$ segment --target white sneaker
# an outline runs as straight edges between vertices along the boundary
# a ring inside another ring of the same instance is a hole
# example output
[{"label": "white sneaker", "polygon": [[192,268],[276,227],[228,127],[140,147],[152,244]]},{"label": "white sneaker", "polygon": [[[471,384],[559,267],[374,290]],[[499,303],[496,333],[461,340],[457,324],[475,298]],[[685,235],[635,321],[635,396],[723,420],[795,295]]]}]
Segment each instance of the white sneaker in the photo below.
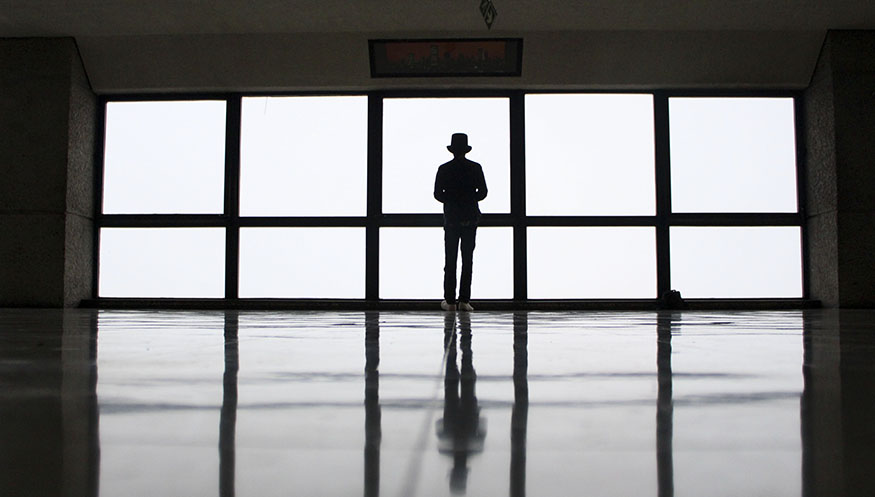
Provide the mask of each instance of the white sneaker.
[{"label": "white sneaker", "polygon": [[457,305],[461,311],[473,311],[474,309],[470,304],[469,302],[461,302]]},{"label": "white sneaker", "polygon": [[441,308],[445,311],[455,311],[456,309],[456,305],[452,304],[450,304],[445,300],[444,299],[441,303]]}]

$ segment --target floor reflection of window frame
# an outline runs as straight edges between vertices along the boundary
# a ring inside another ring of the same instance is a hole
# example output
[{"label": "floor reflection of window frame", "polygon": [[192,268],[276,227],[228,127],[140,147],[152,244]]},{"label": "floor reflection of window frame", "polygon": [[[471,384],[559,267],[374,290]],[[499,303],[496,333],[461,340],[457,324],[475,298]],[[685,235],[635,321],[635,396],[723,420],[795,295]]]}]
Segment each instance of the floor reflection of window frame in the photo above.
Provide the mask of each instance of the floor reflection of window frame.
[{"label": "floor reflection of window frame", "polygon": [[[658,493],[660,497],[673,497],[673,412],[671,352],[672,327],[678,316],[672,314],[659,314],[657,320],[657,367],[658,384],[656,438]],[[527,371],[528,314],[524,312],[513,313],[513,375],[514,397],[511,418],[511,456],[509,474],[511,497],[524,497],[526,493],[527,425],[529,402]],[[365,400],[364,497],[377,497],[380,493],[381,407],[379,397],[380,330],[378,311],[365,312]],[[224,337],[225,368],[223,378],[223,399],[220,418],[219,449],[220,456],[219,493],[221,497],[233,497],[235,493],[235,470],[236,420],[238,400],[239,342],[238,338],[239,320],[237,312],[229,311],[225,314]],[[444,420],[451,415],[453,392],[460,407],[462,403],[457,390],[461,384],[462,396],[473,402],[473,412],[478,416],[475,428],[479,430],[479,408],[475,393],[476,374],[473,367],[471,316],[466,313],[459,315],[459,341],[456,332],[456,315],[446,315],[444,343],[446,361],[445,378]],[[467,458],[480,450],[466,450],[461,453],[453,448],[454,474],[464,469],[464,480],[467,481]],[[462,371],[457,368],[457,342],[462,351]]]},{"label": "floor reflection of window frame", "polygon": [[235,492],[236,452],[236,424],[238,397],[239,345],[238,337],[239,323],[239,317],[236,311],[225,311],[224,326],[224,359],[225,367],[223,377],[223,398],[220,416],[219,451],[220,455],[219,467],[219,497],[233,497]]},{"label": "floor reflection of window frame", "polygon": [[658,493],[658,497],[673,497],[673,482],[673,384],[671,359],[672,349],[672,328],[675,321],[679,321],[679,316],[675,313],[660,313],[657,317],[657,375],[658,385],[656,431],[656,446]]},{"label": "floor reflection of window frame", "polygon": [[529,402],[527,374],[528,357],[527,350],[528,313],[524,312],[518,312],[513,314],[513,331],[514,335],[513,346],[513,370],[514,400],[511,417],[511,435],[510,490],[510,497],[524,497],[526,493],[526,460],[527,422]]},{"label": "floor reflection of window frame", "polygon": [[380,492],[380,455],[382,430],[381,429],[381,407],[379,399],[379,384],[380,340],[379,312],[371,311],[365,313],[365,413],[364,481],[364,497],[377,497]]}]

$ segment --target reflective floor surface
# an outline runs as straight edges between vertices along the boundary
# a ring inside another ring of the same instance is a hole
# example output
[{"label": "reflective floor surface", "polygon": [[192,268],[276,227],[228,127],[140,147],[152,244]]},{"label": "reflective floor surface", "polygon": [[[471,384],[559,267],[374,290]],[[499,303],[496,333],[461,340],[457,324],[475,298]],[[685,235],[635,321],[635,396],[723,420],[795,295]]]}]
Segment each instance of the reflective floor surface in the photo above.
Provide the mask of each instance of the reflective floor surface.
[{"label": "reflective floor surface", "polygon": [[0,496],[446,496],[843,496],[875,496],[875,311],[673,312],[494,312],[447,314],[436,312],[236,312],[36,310],[0,310]]}]

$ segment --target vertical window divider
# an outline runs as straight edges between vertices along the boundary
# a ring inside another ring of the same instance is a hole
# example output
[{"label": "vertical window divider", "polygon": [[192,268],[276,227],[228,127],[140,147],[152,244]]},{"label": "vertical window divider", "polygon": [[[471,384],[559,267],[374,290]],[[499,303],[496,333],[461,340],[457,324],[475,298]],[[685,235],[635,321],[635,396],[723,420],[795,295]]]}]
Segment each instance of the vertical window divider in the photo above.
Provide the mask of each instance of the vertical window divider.
[{"label": "vertical window divider", "polygon": [[807,152],[806,135],[804,127],[801,123],[806,122],[804,99],[797,94],[793,96],[794,106],[794,114],[796,157],[797,212],[801,235],[802,283],[802,297],[807,300],[810,296],[809,289],[810,280],[809,275],[809,253],[807,229],[807,215],[805,207],[807,203]]},{"label": "vertical window divider", "polygon": [[526,200],[525,127],[525,92],[515,92],[510,95],[510,178],[511,216],[513,224],[513,300],[519,302],[527,300],[527,229]]},{"label": "vertical window divider", "polygon": [[654,147],[656,198],[656,221],[657,293],[657,299],[671,289],[670,244],[671,195],[669,103],[668,95],[663,92],[654,92],[653,96],[654,124]]},{"label": "vertical window divider", "polygon": [[369,93],[368,98],[368,108],[367,179],[367,210],[365,252],[365,301],[379,301],[379,273],[380,227],[382,216],[382,172],[383,112],[383,95],[378,93]]},{"label": "vertical window divider", "polygon": [[224,182],[224,216],[226,232],[225,241],[226,245],[225,254],[225,298],[229,300],[236,300],[239,296],[239,282],[240,198],[240,165],[242,106],[242,95],[236,94],[228,97],[226,101],[225,167]]},{"label": "vertical window divider", "polygon": [[99,295],[100,253],[100,245],[101,229],[104,221],[103,216],[103,201],[106,133],[106,113],[107,101],[106,97],[100,97],[98,101],[94,139],[94,181],[93,204],[92,209],[94,221],[92,243],[92,298],[97,299]]}]

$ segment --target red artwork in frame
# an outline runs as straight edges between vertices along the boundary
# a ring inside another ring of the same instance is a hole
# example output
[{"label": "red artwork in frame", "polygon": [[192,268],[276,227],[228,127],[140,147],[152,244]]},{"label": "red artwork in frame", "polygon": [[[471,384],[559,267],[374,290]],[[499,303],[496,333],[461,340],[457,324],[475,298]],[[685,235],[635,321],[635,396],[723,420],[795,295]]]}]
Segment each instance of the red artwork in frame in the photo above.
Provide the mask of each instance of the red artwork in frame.
[{"label": "red artwork in frame", "polygon": [[421,40],[373,40],[369,41],[371,73],[371,77],[423,77],[460,76],[521,76],[522,40],[517,38],[504,39],[443,39]]}]

